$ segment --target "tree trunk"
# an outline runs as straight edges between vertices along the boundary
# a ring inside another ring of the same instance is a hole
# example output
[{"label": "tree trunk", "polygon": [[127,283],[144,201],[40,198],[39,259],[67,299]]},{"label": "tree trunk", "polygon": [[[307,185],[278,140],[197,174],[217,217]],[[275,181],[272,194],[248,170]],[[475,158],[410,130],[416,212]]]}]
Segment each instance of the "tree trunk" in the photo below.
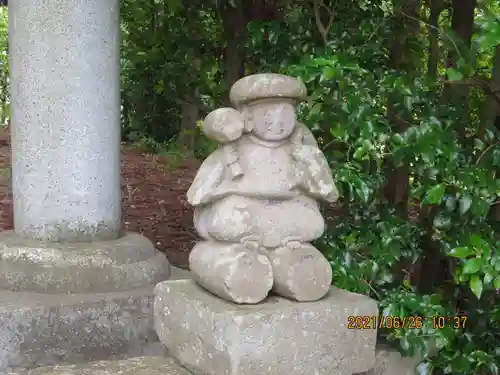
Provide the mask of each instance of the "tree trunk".
[{"label": "tree trunk", "polygon": [[223,25],[227,43],[226,46],[224,55],[225,75],[225,81],[228,91],[234,83],[244,75],[245,60],[244,43],[246,39],[246,30],[248,19],[244,11],[244,7],[241,1],[237,1],[234,7],[227,4],[221,8]]},{"label": "tree trunk", "polygon": [[197,132],[197,122],[200,116],[198,96],[195,93],[185,101],[182,104],[182,115],[181,130],[179,136],[179,142],[185,149],[189,151],[194,152]]},{"label": "tree trunk", "polygon": [[268,21],[280,19],[284,17],[280,10],[275,2],[268,0],[255,0],[251,1],[241,0],[236,2],[234,7],[228,4],[221,5],[219,11],[221,12],[225,36],[227,42],[224,56],[225,68],[225,81],[228,89],[245,74],[245,66],[246,56],[244,46],[247,36],[247,26],[250,21]]},{"label": "tree trunk", "polygon": [[[454,35],[459,41],[456,45],[456,49],[451,50],[448,55],[447,68],[457,68],[457,61],[464,55],[466,62],[470,58],[470,49],[474,23],[474,13],[477,1],[475,0],[452,0],[452,13],[451,28]],[[469,123],[469,89],[468,85],[457,85],[450,84],[445,86],[443,94],[443,99],[448,103],[454,106],[459,112],[460,121],[455,125],[460,137],[465,138],[467,131],[467,127]]]},{"label": "tree trunk", "polygon": [[[422,240],[422,245],[423,253],[418,288],[421,293],[431,293],[435,292],[437,287],[451,285],[447,282],[452,278],[449,258],[442,256],[439,245],[433,238],[434,230],[433,224],[435,217],[440,210],[438,205],[434,205],[421,211],[419,219],[423,228],[427,231]],[[458,51],[452,50],[448,55],[447,67],[456,67],[456,63],[460,56],[468,56],[470,49],[476,0],[452,0],[452,6],[453,14],[451,24],[452,29],[455,35],[459,40]],[[443,93],[443,97],[444,101],[457,107],[461,112],[460,117],[461,121],[457,124],[457,128],[461,137],[465,138],[469,115],[468,102],[468,89],[466,85],[447,85]],[[451,302],[454,299],[451,288],[442,291]]]},{"label": "tree trunk", "polygon": [[[417,59],[414,58],[411,48],[414,44],[412,43],[418,36],[420,26],[418,21],[420,8],[420,0],[407,0],[402,3],[395,6],[394,12],[397,24],[393,33],[394,37],[392,43],[390,54],[390,65],[398,72],[411,76],[417,71]],[[384,193],[390,204],[396,206],[399,214],[404,217],[407,217],[408,210],[409,190],[409,171],[408,162],[404,161],[403,165],[397,166],[390,166],[386,174],[387,178],[387,183]],[[411,119],[411,112],[397,105],[397,99],[394,95],[388,104],[388,118],[393,128],[397,132],[403,132],[407,129]]]},{"label": "tree trunk", "polygon": [[428,51],[427,72],[428,77],[435,79],[437,78],[437,72],[439,61],[440,56],[439,43],[439,24],[438,24],[440,15],[445,8],[444,1],[440,0],[430,0],[430,15],[428,21],[428,37],[429,47]]},{"label": "tree trunk", "polygon": [[[484,102],[481,114],[481,127],[479,130],[478,135],[482,140],[484,137],[484,132],[486,128],[494,127],[497,116],[500,116],[500,107],[497,100],[494,96],[493,92],[492,95],[487,95]],[[490,86],[500,88],[500,44],[496,46],[495,53],[493,57],[492,66],[492,74],[490,84]],[[500,93],[497,93],[497,97],[500,97]]]},{"label": "tree trunk", "polygon": [[[500,92],[498,93],[493,92],[493,94],[486,97],[482,112],[481,127],[479,131],[478,137],[484,138],[484,132],[486,128],[490,128],[495,126],[497,121],[500,126],[500,106],[497,99],[500,98]],[[491,86],[500,88],[500,44],[496,46],[492,64],[492,75],[490,84]],[[489,218],[494,221],[500,222],[500,203],[497,202],[490,207]],[[500,168],[496,168],[493,178],[500,178]],[[497,98],[491,96],[496,94]]]},{"label": "tree trunk", "polygon": [[[400,75],[406,77],[413,77],[417,69],[417,64],[418,60],[414,58],[412,51],[413,40],[418,37],[419,27],[419,20],[420,0],[404,0],[394,6],[394,20],[395,26],[393,31],[389,58],[391,67]],[[407,218],[408,214],[409,198],[409,161],[404,159],[401,165],[392,165],[389,158],[385,172],[387,183],[384,189],[384,194],[387,200],[390,205],[396,207],[399,216]],[[388,119],[394,131],[400,133],[404,132],[408,127],[412,117],[411,111],[400,105],[401,101],[398,94],[396,93],[389,97],[388,108],[387,113]],[[409,265],[403,262],[398,266],[397,270],[407,269]]]}]

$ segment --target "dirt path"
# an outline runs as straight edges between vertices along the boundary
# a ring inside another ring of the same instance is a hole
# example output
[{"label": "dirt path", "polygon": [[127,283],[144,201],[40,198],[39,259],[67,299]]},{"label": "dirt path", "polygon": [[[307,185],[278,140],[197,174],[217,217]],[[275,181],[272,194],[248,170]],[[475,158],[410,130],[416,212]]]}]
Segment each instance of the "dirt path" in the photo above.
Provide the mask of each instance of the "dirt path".
[{"label": "dirt path", "polygon": [[[185,201],[185,193],[189,186],[199,165],[198,161],[189,161],[180,166],[170,167],[157,156],[142,153],[128,146],[124,146],[122,152],[122,194],[124,227],[128,230],[142,233],[152,241],[158,249],[166,253],[168,258],[173,265],[186,268],[189,252],[197,238],[192,223],[192,209]],[[10,174],[10,151],[8,137],[4,133],[0,133],[0,231],[13,228],[12,201]]]}]

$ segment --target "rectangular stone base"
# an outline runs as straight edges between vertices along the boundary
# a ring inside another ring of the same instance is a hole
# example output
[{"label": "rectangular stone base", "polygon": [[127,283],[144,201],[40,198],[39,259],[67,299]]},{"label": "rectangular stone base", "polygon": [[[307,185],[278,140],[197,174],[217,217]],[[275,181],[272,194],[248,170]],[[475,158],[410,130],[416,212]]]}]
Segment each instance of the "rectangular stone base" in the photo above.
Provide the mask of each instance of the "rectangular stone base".
[{"label": "rectangular stone base", "polygon": [[[151,342],[158,341],[153,322],[153,310],[154,286],[145,289],[103,294],[46,295],[34,293],[0,291],[0,373],[50,365],[145,355],[144,351],[151,347]],[[183,278],[188,277],[189,273],[173,271],[173,277]]]},{"label": "rectangular stone base", "polygon": [[253,305],[237,305],[223,300],[202,289],[191,280],[164,281],[156,286],[154,311],[156,330],[161,341],[180,363],[195,374],[212,375],[250,375],[261,374],[306,375],[346,375],[369,370],[375,361],[376,330],[348,330],[348,316],[377,316],[378,310],[376,302],[368,297],[347,292],[333,287],[325,298],[317,302],[301,303],[277,297],[271,297],[261,304]]},{"label": "rectangular stone base", "polygon": [[138,357],[125,360],[111,361],[102,361],[90,363],[39,368],[23,373],[17,373],[17,375],[109,375],[122,375],[126,373],[128,375],[191,375],[190,373],[178,365],[171,358],[161,357]]}]

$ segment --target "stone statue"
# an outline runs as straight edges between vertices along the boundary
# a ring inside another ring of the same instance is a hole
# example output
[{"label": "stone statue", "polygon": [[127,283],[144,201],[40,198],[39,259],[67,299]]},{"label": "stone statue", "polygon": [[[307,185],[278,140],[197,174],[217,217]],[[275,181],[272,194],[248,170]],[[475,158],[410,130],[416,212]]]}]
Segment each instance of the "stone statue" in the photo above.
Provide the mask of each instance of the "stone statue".
[{"label": "stone statue", "polygon": [[222,145],[203,162],[187,194],[188,202],[195,207],[194,220],[195,228],[204,241],[197,243],[191,252],[189,262],[191,271],[197,283],[219,297],[238,303],[254,304],[264,300],[271,290],[278,295],[298,301],[312,301],[320,299],[328,292],[332,279],[331,265],[310,242],[323,235],[325,224],[316,200],[335,202],[339,197],[327,162],[310,131],[296,120],[295,105],[306,97],[306,88],[303,83],[291,77],[277,74],[256,74],[240,79],[231,87],[230,98],[235,108],[221,108],[213,111],[204,119],[203,128],[207,136]]}]

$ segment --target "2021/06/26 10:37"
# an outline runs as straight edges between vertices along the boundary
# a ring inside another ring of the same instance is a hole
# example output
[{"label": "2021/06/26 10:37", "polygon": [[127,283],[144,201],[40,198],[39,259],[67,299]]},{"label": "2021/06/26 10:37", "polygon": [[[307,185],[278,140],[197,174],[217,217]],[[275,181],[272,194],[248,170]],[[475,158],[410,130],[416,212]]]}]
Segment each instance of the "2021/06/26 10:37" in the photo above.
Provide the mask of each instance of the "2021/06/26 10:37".
[{"label": "2021/06/26 10:37", "polygon": [[464,329],[467,322],[467,316],[458,315],[456,316],[438,316],[425,318],[420,316],[401,316],[348,316],[348,329],[398,329],[400,328],[419,329],[423,327],[425,320],[430,321],[434,329],[442,329],[446,327],[457,329]]}]

